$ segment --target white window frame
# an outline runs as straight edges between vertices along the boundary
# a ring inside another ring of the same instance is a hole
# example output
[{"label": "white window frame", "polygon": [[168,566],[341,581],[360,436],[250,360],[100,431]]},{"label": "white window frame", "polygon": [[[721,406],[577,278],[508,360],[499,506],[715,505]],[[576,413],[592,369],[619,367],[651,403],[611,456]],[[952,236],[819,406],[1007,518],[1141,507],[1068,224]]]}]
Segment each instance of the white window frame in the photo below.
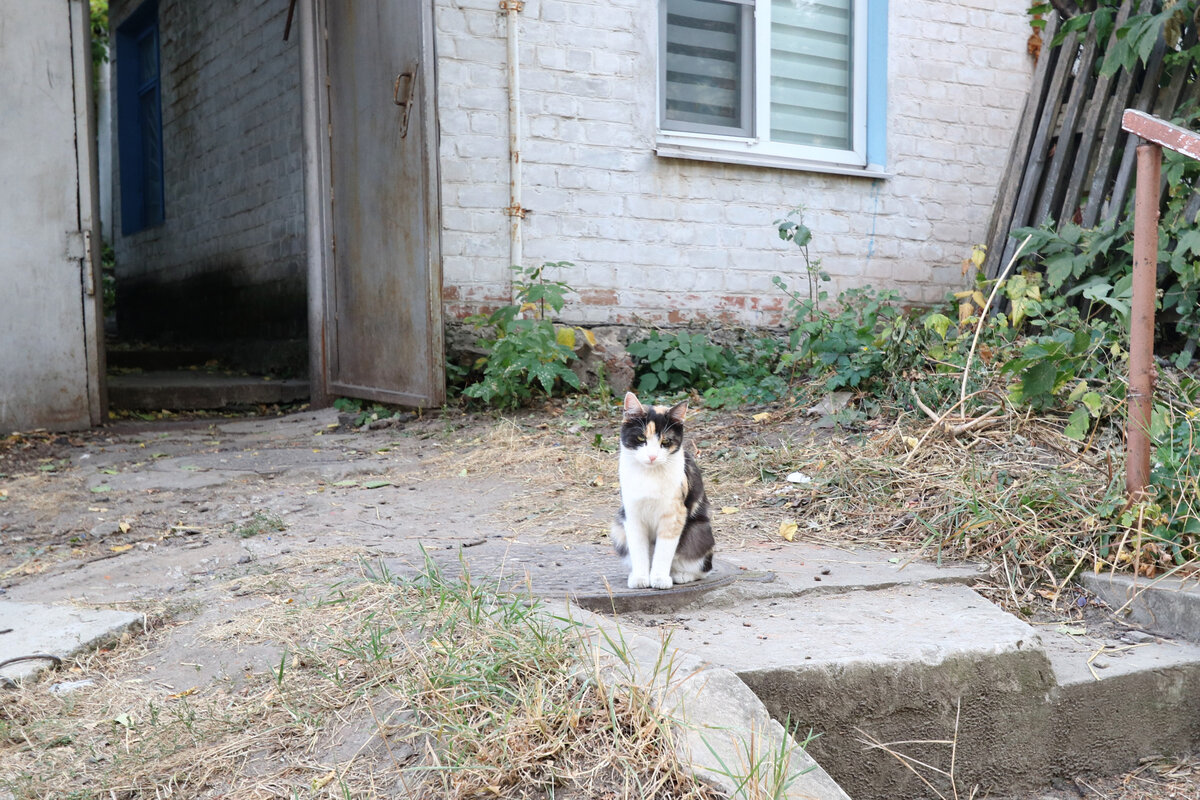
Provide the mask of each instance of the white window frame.
[{"label": "white window frame", "polygon": [[658,68],[656,72],[656,98],[658,111],[657,152],[663,156],[803,169],[828,167],[826,171],[860,173],[867,168],[867,64],[868,0],[852,0],[852,99],[851,148],[846,150],[770,141],[771,0],[724,0],[738,4],[754,3],[754,74],[747,77],[752,86],[754,128],[750,135],[706,133],[665,128],[664,72],[666,37],[665,22],[666,0],[659,0]]}]

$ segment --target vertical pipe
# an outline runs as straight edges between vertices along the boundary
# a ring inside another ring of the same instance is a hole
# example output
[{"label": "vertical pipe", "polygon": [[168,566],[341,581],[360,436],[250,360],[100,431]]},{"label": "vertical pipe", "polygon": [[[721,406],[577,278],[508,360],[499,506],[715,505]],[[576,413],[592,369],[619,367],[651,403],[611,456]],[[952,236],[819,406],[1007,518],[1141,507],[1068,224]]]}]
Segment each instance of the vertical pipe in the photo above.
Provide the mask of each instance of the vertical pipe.
[{"label": "vertical pipe", "polygon": [[517,16],[523,4],[518,0],[505,0],[500,4],[506,12],[507,30],[507,60],[509,103],[510,204],[507,212],[510,216],[510,265],[521,265],[523,257],[522,222],[524,211],[521,205],[521,155],[519,59],[519,32]]},{"label": "vertical pipe", "polygon": [[1149,479],[1150,465],[1150,443],[1149,439],[1153,394],[1153,346],[1157,264],[1159,197],[1162,152],[1161,145],[1143,141],[1137,148],[1132,296],[1130,323],[1130,370],[1128,391],[1127,466],[1126,488],[1130,500],[1137,501],[1142,497]]},{"label": "vertical pipe", "polygon": [[[326,267],[330,252],[328,232],[331,228],[329,197],[330,179],[327,160],[328,136],[328,118],[322,103],[325,71],[321,61],[325,57],[324,40],[324,0],[305,0],[299,4],[299,14],[304,193],[305,203],[306,264],[310,402],[313,408],[326,407],[331,401],[328,389],[326,313],[327,307]],[[321,134],[323,126],[326,132],[325,138]]]}]

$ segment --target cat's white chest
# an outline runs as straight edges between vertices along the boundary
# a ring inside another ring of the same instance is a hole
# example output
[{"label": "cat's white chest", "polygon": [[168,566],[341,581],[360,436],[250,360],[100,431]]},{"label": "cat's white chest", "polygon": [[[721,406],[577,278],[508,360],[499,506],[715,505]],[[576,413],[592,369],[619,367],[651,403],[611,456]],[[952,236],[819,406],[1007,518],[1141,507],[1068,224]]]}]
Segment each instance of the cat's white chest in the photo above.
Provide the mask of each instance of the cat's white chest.
[{"label": "cat's white chest", "polygon": [[663,516],[669,513],[682,503],[685,476],[684,459],[681,454],[670,458],[660,465],[648,466],[639,462],[633,453],[623,448],[619,459],[619,476],[622,501],[626,514],[652,526]]}]

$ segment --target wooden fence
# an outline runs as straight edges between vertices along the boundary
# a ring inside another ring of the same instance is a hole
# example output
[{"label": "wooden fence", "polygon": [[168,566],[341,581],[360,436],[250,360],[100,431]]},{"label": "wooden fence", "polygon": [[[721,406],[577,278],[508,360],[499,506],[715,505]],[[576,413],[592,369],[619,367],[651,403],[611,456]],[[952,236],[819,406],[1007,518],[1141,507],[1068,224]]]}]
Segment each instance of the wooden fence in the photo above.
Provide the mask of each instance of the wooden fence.
[{"label": "wooden fence", "polygon": [[[1070,32],[1059,47],[1043,47],[1034,75],[1033,85],[1010,151],[1007,169],[999,188],[987,236],[986,275],[994,279],[1016,252],[1017,243],[1009,234],[1017,228],[1039,225],[1049,219],[1058,224],[1072,221],[1088,228],[1122,213],[1131,190],[1135,161],[1136,138],[1122,130],[1121,120],[1124,110],[1132,107],[1170,120],[1186,102],[1200,100],[1200,80],[1188,81],[1190,68],[1179,68],[1169,75],[1164,67],[1168,51],[1161,34],[1145,64],[1139,61],[1132,71],[1121,69],[1110,77],[1098,74],[1103,52],[1097,47],[1094,17],[1086,33]],[[1133,13],[1148,13],[1155,0],[1126,0],[1120,5],[1113,28],[1114,33]],[[1061,22],[1054,13],[1043,34],[1048,45]],[[1194,24],[1185,32],[1182,47],[1187,48],[1197,43]]]}]

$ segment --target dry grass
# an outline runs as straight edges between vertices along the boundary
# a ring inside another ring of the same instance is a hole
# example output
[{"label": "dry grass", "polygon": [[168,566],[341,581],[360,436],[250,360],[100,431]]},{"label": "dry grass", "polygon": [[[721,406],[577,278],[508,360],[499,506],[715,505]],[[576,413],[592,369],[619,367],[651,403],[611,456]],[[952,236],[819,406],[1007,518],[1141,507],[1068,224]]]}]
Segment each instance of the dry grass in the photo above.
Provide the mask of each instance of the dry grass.
[{"label": "dry grass", "polygon": [[500,595],[466,581],[445,579],[431,567],[416,580],[398,581],[364,566],[361,578],[339,584],[313,602],[286,602],[294,585],[249,616],[214,629],[209,636],[231,648],[265,642],[281,648],[278,664],[211,687],[169,694],[138,679],[141,652],[135,643],[81,660],[75,668],[96,684],[67,694],[51,693],[48,679],[11,694],[0,713],[0,786],[17,798],[138,798],[219,796],[223,798],[513,797],[716,798],[712,789],[690,777],[675,753],[671,722],[656,711],[645,687],[613,685],[610,673],[589,667],[583,639],[524,599]]},{"label": "dry grass", "polygon": [[[1142,506],[1125,515],[1102,510],[1123,487],[1123,445],[1117,431],[1103,428],[1084,444],[1064,436],[1064,420],[1014,410],[989,392],[989,408],[974,415],[927,413],[868,421],[860,430],[817,429],[801,407],[780,407],[757,419],[751,413],[701,410],[689,418],[689,437],[697,446],[711,501],[716,509],[736,509],[735,516],[717,516],[724,548],[779,539],[781,523],[799,523],[795,539],[839,546],[874,545],[931,557],[980,559],[991,565],[997,600],[1017,609],[1038,598],[1055,600],[1071,576],[1082,570],[1136,570],[1144,576],[1193,572],[1197,566],[1175,542],[1156,534]],[[441,457],[445,469],[522,480],[527,490],[510,503],[516,533],[532,527],[542,533],[603,538],[605,526],[595,516],[617,506],[616,455],[596,447],[595,434],[607,448],[615,447],[619,414],[581,400],[555,408],[550,416],[505,418],[490,424]],[[786,475],[801,472],[812,482],[787,483]]]}]

